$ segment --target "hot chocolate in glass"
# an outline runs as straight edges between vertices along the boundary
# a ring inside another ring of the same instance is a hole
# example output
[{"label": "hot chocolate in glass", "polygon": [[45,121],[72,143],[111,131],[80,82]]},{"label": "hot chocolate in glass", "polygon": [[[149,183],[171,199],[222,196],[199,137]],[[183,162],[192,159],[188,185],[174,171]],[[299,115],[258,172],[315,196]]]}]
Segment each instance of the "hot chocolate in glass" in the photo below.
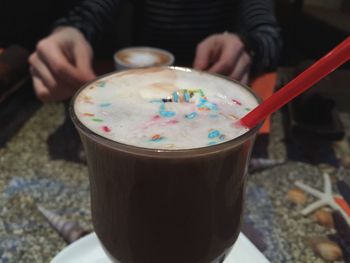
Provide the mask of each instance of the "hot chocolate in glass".
[{"label": "hot chocolate in glass", "polygon": [[233,81],[218,76],[183,68],[166,67],[160,68],[135,69],[106,75],[84,86],[74,97],[71,108],[71,115],[81,137],[87,156],[90,182],[93,224],[97,235],[107,253],[114,262],[131,263],[194,263],[219,262],[229,251],[239,234],[243,199],[245,173],[251,149],[258,127],[250,130],[240,125],[238,120],[258,104],[258,99],[249,89]]}]

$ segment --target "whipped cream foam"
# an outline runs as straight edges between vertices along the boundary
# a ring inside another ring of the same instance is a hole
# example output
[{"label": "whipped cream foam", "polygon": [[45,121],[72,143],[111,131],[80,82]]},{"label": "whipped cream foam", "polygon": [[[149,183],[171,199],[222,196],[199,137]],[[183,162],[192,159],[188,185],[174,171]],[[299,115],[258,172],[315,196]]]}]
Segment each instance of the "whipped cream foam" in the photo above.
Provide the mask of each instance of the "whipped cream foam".
[{"label": "whipped cream foam", "polygon": [[204,147],[221,143],[231,140],[245,133],[248,129],[238,124],[237,120],[245,115],[258,104],[253,95],[238,84],[223,78],[205,73],[178,68],[150,68],[148,69],[138,69],[121,72],[106,76],[88,85],[77,95],[74,106],[74,110],[79,120],[89,129],[95,133],[116,142],[145,148],[158,149],[188,149]]}]

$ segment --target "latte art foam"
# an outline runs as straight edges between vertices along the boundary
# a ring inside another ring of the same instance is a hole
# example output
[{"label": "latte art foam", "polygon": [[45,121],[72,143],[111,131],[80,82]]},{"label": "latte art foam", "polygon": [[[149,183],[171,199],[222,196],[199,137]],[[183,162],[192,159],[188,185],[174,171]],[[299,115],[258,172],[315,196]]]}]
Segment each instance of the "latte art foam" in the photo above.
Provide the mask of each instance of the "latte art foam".
[{"label": "latte art foam", "polygon": [[79,93],[75,101],[74,110],[80,121],[90,130],[108,139],[121,143],[145,148],[160,149],[185,149],[198,148],[218,144],[235,138],[247,132],[246,128],[237,124],[237,120],[244,116],[253,108],[257,106],[257,102],[253,95],[238,84],[216,76],[200,72],[181,69],[161,68],[150,68],[125,71],[105,77],[89,85]]},{"label": "latte art foam", "polygon": [[151,53],[140,53],[136,52],[131,54],[126,58],[126,62],[131,65],[137,67],[135,66],[144,67],[154,65],[158,63],[159,63],[159,61],[158,57]]},{"label": "latte art foam", "polygon": [[167,66],[173,63],[174,59],[172,54],[164,50],[156,48],[148,47],[129,47],[131,48],[126,48],[119,51],[115,54],[115,58],[118,63],[125,67],[130,68],[150,67],[153,66]]}]

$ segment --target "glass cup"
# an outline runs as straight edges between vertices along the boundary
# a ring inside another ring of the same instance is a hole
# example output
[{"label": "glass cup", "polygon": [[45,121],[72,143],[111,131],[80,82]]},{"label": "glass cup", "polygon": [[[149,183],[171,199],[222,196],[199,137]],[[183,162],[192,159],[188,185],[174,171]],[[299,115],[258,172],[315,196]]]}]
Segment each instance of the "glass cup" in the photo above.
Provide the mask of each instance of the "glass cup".
[{"label": "glass cup", "polygon": [[[92,83],[88,83],[74,96],[70,109],[71,117],[79,133],[86,152],[90,182],[92,218],[94,229],[106,252],[112,261],[126,263],[197,263],[222,262],[236,240],[240,231],[243,203],[245,175],[254,139],[259,127],[255,127],[244,134],[232,140],[216,145],[200,148],[181,150],[161,150],[136,147],[113,141],[94,133],[81,123],[74,111],[74,103],[78,93]],[[250,89],[245,88],[258,100]]]}]

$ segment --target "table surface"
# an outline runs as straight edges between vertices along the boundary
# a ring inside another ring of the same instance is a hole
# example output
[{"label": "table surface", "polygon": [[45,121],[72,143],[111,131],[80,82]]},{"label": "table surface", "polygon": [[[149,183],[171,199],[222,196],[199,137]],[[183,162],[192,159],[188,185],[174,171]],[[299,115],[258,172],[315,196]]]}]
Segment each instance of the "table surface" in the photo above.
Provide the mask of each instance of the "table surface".
[{"label": "table surface", "polygon": [[[71,220],[77,221],[85,229],[92,230],[89,197],[89,185],[86,165],[80,161],[81,147],[78,137],[67,115],[65,103],[42,105],[29,95],[16,95],[0,108],[0,189],[0,262],[49,262],[66,244],[38,210],[39,205]],[[306,205],[295,205],[287,199],[287,191],[293,187],[295,180],[300,180],[319,189],[323,188],[322,173],[326,171],[334,178],[343,179],[349,183],[350,170],[338,169],[324,162],[314,164],[290,159],[282,122],[282,113],[273,114],[271,131],[267,148],[268,158],[284,160],[284,164],[247,175],[247,184],[245,204],[244,221],[251,224],[260,231],[267,245],[264,255],[272,262],[324,262],[306,245],[305,240],[313,236],[325,236],[333,231],[315,223],[311,217],[304,217],[299,213]],[[346,131],[349,138],[350,124],[345,121]],[[343,113],[341,119],[350,120],[348,113]],[[10,111],[5,120],[1,114],[5,110]],[[308,203],[314,200],[309,197]],[[28,83],[27,92],[30,88]]]}]

